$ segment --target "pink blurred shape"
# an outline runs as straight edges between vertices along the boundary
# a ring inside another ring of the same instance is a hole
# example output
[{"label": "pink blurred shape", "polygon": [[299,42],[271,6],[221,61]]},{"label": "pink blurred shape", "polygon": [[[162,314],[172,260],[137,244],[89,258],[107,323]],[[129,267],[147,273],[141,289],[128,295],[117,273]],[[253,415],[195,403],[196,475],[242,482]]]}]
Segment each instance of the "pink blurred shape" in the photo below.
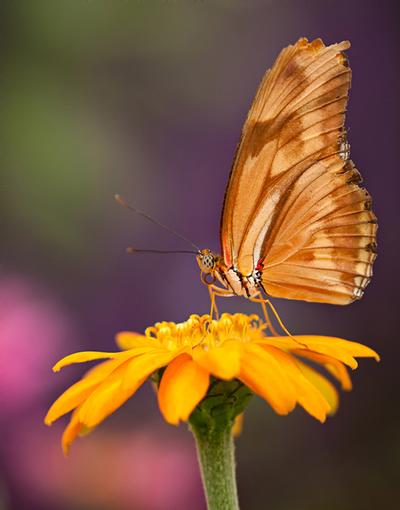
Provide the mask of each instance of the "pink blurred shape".
[{"label": "pink blurred shape", "polygon": [[51,376],[51,363],[66,349],[62,347],[69,335],[70,327],[64,311],[48,296],[27,280],[20,276],[2,276],[0,280],[0,404],[2,411],[2,415],[11,417],[15,412],[23,411],[39,400],[54,381]]},{"label": "pink blurred shape", "polygon": [[61,424],[50,429],[44,426],[43,420],[49,392],[54,390],[55,381],[51,369],[51,364],[66,352],[66,341],[73,352],[74,335],[66,313],[49,295],[21,276],[2,276],[0,280],[0,402],[3,437],[7,437],[2,449],[9,479],[18,490],[19,498],[25,494],[34,507],[128,510],[203,510],[204,503],[195,455],[195,447],[189,436],[179,436],[179,432],[141,423],[141,431],[116,430],[110,422],[95,430],[91,436],[76,444],[67,460],[62,456],[60,445]]},{"label": "pink blurred shape", "polygon": [[16,449],[11,460],[12,469],[18,477],[19,485],[34,500],[46,503],[46,507],[61,508],[67,507],[85,509],[99,508],[117,510],[201,510],[205,508],[202,494],[200,478],[196,461],[195,446],[189,434],[183,436],[174,431],[173,437],[162,428],[150,424],[140,430],[130,431],[111,428],[109,424],[107,429],[97,429],[83,441],[78,441],[67,458],[63,457],[60,451],[58,430],[37,434],[34,442],[25,445],[23,449]]}]

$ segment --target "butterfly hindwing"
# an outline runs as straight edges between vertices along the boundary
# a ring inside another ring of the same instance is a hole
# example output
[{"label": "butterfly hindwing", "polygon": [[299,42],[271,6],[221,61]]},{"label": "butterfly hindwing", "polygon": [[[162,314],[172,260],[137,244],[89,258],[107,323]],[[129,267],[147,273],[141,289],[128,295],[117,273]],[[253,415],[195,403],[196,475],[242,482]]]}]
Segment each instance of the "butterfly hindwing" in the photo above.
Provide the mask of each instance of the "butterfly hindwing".
[{"label": "butterfly hindwing", "polygon": [[[369,194],[355,183],[350,182],[356,171],[350,161],[345,164],[343,171],[338,173],[334,158],[315,164],[324,167],[319,176],[297,191],[295,187],[280,213],[275,230],[271,232],[272,242],[266,250],[262,280],[265,290],[272,296],[340,304],[345,304],[360,297],[372,274],[372,264],[376,256],[376,219],[370,208],[371,200]],[[312,173],[312,166],[307,173]],[[298,182],[300,188],[301,178]]]}]

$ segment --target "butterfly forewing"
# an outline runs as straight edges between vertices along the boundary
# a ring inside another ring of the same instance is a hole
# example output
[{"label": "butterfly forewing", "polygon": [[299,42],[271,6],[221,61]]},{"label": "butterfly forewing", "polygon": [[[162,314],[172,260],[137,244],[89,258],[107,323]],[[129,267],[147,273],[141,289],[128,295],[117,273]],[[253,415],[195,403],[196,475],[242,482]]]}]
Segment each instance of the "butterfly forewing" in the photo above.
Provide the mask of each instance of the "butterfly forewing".
[{"label": "butterfly forewing", "polygon": [[350,47],[347,41],[327,47],[319,39],[309,43],[304,38],[283,50],[271,70],[265,74],[247,118],[226,193],[221,222],[221,241],[224,260],[228,267],[234,266],[243,275],[252,274],[259,261],[263,263],[262,284],[268,294],[278,297],[344,304],[360,297],[372,273],[371,269],[375,256],[376,219],[370,208],[371,201],[367,192],[358,185],[360,177],[352,162],[348,161],[348,149],[344,127],[344,117],[352,74],[343,51]]}]

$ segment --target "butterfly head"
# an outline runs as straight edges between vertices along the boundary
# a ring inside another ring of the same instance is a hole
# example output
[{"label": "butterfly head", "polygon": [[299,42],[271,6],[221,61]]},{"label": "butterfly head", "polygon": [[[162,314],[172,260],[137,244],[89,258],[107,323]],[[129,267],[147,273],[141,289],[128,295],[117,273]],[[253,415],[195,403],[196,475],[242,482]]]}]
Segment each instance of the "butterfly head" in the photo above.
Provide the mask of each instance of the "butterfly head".
[{"label": "butterfly head", "polygon": [[208,249],[203,249],[198,252],[197,257],[197,261],[202,273],[209,274],[214,272],[216,268],[219,257],[213,253]]}]

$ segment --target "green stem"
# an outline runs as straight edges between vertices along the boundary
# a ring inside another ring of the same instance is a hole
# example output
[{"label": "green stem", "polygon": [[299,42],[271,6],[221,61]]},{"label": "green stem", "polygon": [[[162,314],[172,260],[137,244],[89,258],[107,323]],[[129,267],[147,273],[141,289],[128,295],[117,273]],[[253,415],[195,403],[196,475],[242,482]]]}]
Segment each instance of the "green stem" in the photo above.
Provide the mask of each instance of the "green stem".
[{"label": "green stem", "polygon": [[208,510],[239,510],[239,506],[237,493],[235,471],[234,446],[232,434],[232,422],[227,420],[214,427],[197,427],[191,422],[191,428],[195,437],[204,490],[205,492]]},{"label": "green stem", "polygon": [[234,445],[232,434],[232,427],[236,419],[244,410],[252,395],[251,391],[238,380],[224,381],[213,379],[207,394],[192,413],[189,420],[190,427],[195,437],[204,490],[206,497],[208,510],[239,510],[235,473]]}]

